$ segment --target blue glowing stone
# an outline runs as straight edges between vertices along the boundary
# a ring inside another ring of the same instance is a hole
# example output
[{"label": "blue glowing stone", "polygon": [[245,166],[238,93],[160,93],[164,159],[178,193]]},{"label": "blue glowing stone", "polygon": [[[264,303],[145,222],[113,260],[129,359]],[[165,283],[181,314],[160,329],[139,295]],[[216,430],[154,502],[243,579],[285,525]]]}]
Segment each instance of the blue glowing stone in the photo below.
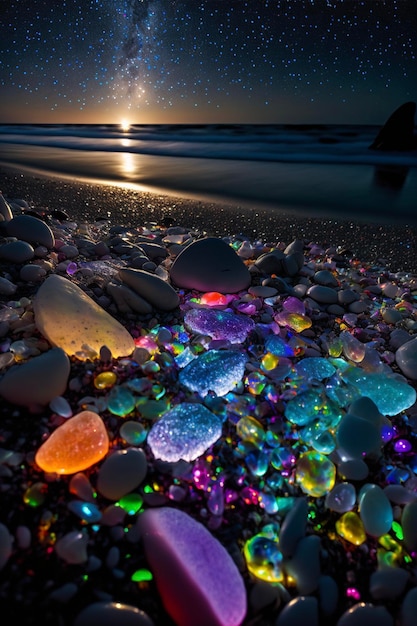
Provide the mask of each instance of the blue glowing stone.
[{"label": "blue glowing stone", "polygon": [[342,373],[342,379],[356,389],[361,396],[369,397],[376,405],[378,409],[383,415],[394,416],[409,408],[415,403],[417,395],[416,390],[403,380],[394,376],[390,376],[384,371],[383,373],[371,372],[365,372],[357,367],[351,367]]},{"label": "blue glowing stone", "polygon": [[294,356],[294,351],[291,346],[286,343],[279,335],[272,334],[265,337],[265,347],[267,351],[277,356],[292,357]]},{"label": "blue glowing stone", "polygon": [[153,425],[148,435],[147,442],[156,458],[169,462],[176,462],[182,459],[186,461],[192,461],[200,456],[222,436],[222,423],[221,419],[201,404],[184,402],[165,413],[161,419]]},{"label": "blue glowing stone", "polygon": [[291,400],[290,400],[285,408],[284,415],[290,422],[299,426],[304,426],[316,420],[320,420],[321,424],[326,428],[332,427],[339,422],[342,414],[338,406],[324,394],[321,390],[312,388],[299,393]]},{"label": "blue glowing stone", "polygon": [[221,310],[209,309],[192,309],[186,312],[184,319],[184,324],[190,331],[210,336],[213,340],[228,340],[231,344],[239,343],[243,343],[255,325],[252,319],[248,317]]},{"label": "blue glowing stone", "polygon": [[189,363],[179,374],[179,381],[190,390],[198,393],[204,398],[210,390],[218,396],[223,396],[236,387],[241,381],[244,374],[247,359],[246,355],[240,352],[232,350],[211,350],[204,353],[200,356]]}]

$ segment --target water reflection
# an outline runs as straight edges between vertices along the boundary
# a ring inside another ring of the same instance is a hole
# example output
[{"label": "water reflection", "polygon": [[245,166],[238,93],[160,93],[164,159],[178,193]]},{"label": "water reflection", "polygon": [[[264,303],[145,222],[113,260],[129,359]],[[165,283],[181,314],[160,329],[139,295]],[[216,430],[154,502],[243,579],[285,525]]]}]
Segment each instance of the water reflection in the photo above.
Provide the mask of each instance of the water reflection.
[{"label": "water reflection", "polygon": [[374,186],[399,192],[405,184],[410,168],[406,166],[394,165],[384,165],[375,167],[373,183],[374,182]]}]

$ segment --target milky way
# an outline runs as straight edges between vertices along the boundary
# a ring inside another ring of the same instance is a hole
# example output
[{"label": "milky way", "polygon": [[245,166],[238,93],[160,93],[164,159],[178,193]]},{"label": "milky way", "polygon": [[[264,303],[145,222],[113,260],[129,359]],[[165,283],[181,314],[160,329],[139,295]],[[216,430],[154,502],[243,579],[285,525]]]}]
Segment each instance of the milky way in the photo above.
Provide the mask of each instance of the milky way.
[{"label": "milky way", "polygon": [[416,98],[417,70],[417,13],[414,0],[205,0],[88,0],[63,0],[59,4],[35,0],[2,0],[3,35],[0,43],[1,121],[12,121],[13,117],[47,115],[49,120],[66,121],[65,116],[88,121],[108,119],[122,109],[150,121],[249,121],[302,122],[320,114],[326,119],[333,115],[344,121],[370,121],[378,105],[384,108],[383,118],[402,102]]}]

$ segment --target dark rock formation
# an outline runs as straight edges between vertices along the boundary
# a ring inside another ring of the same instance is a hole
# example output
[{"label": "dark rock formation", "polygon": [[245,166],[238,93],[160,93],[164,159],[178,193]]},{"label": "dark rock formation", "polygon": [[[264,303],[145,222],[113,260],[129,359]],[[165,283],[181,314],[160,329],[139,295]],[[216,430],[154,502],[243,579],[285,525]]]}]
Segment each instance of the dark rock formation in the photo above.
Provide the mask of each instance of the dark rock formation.
[{"label": "dark rock formation", "polygon": [[370,149],[388,151],[404,151],[417,149],[417,136],[414,135],[414,118],[416,110],[416,102],[406,102],[394,111],[380,131],[374,141],[369,147]]}]

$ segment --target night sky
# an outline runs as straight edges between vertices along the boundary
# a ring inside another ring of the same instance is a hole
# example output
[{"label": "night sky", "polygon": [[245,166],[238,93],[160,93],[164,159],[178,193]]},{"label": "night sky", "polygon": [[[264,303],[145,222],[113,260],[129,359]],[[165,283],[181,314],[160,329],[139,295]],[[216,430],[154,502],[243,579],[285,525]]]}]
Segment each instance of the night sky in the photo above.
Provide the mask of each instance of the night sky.
[{"label": "night sky", "polygon": [[0,43],[0,123],[119,123],[123,118],[132,123],[382,123],[403,102],[417,99],[417,0],[59,0],[2,0],[0,4],[2,25]]}]

